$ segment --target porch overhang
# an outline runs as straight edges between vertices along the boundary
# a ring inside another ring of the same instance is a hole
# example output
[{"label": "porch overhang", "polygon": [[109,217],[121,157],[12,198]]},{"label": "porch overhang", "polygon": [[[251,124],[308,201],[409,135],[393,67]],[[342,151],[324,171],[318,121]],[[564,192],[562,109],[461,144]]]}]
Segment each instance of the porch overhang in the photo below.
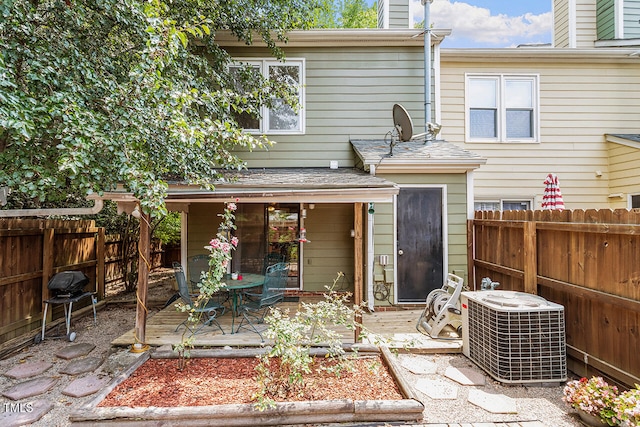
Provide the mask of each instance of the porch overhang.
[{"label": "porch overhang", "polygon": [[[215,189],[210,191],[198,186],[180,182],[170,182],[167,196],[165,202],[169,211],[188,211],[188,206],[193,203],[227,202],[239,199],[239,202],[262,203],[278,202],[283,203],[347,203],[392,202],[394,196],[398,194],[399,188],[395,183],[352,168],[265,168],[230,172],[225,179],[215,183]],[[102,198],[117,201],[121,211],[129,212],[134,208],[137,201],[133,194],[121,188],[116,191],[105,193]]]},{"label": "porch overhang", "polygon": [[351,144],[365,171],[369,171],[373,174],[388,173],[465,173],[476,169],[485,164],[487,159],[477,154],[461,148],[454,144],[441,140],[433,141],[429,144],[425,144],[424,141],[415,141],[399,142],[391,149],[390,140],[352,140]]}]

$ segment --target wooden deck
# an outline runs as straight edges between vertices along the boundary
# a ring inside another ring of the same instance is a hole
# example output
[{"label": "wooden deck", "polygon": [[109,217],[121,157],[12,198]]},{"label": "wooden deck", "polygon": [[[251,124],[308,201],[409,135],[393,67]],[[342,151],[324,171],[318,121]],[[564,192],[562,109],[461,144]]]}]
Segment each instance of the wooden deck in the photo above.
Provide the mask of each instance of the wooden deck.
[{"label": "wooden deck", "polygon": [[[413,352],[426,353],[461,353],[462,340],[433,340],[417,331],[415,325],[422,310],[398,310],[396,311],[379,311],[364,314],[362,323],[369,330],[383,337],[389,342],[389,346],[401,350],[407,349]],[[217,347],[221,346],[244,347],[258,346],[262,345],[260,338],[256,333],[242,329],[239,333],[231,333],[232,314],[228,312],[217,318],[226,334],[224,334],[215,326],[202,328],[205,332],[196,335],[196,345],[200,347]],[[179,312],[171,305],[147,319],[146,336],[146,343],[152,346],[159,346],[180,343],[185,327],[175,333],[175,328],[186,318],[187,314]],[[113,341],[112,346],[129,346],[135,341],[132,329]],[[335,329],[342,334],[344,343],[354,343],[353,331]],[[291,313],[298,309],[298,302],[285,302],[278,306],[283,309],[289,308]],[[235,322],[236,329],[240,319],[236,317]],[[266,329],[266,325],[260,324],[258,328]]]}]

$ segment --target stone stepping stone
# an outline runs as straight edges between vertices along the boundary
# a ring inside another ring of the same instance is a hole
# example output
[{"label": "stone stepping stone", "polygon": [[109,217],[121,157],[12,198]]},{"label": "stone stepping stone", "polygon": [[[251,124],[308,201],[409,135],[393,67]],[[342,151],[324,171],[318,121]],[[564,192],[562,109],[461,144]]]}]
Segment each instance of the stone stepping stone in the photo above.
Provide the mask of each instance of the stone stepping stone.
[{"label": "stone stepping stone", "polygon": [[73,360],[60,370],[59,372],[70,375],[77,375],[93,371],[99,367],[103,363],[103,359],[98,357],[87,357],[82,359]]},{"label": "stone stepping stone", "polygon": [[92,344],[86,343],[78,343],[80,344],[71,345],[64,348],[55,354],[58,357],[67,360],[73,359],[78,357],[85,356],[91,352],[96,346]]},{"label": "stone stepping stone", "polygon": [[425,374],[435,374],[437,371],[437,365],[433,362],[422,358],[406,357],[401,360],[401,366],[411,372],[418,375]]},{"label": "stone stepping stone", "polygon": [[491,394],[479,389],[470,389],[469,392],[468,401],[473,404],[491,413],[498,414],[517,414],[516,402],[515,399],[509,397],[502,394]]},{"label": "stone stepping stone", "polygon": [[39,362],[34,362],[24,363],[16,366],[11,369],[3,374],[6,376],[15,379],[23,379],[42,374],[53,366],[53,364],[48,362],[41,361]]},{"label": "stone stepping stone", "polygon": [[39,420],[54,407],[54,403],[49,400],[40,399],[32,402],[16,404],[16,407],[12,407],[11,404],[6,404],[3,413],[0,413],[0,424],[4,427],[15,427],[29,425]]},{"label": "stone stepping stone", "polygon": [[75,380],[69,384],[60,392],[63,394],[69,396],[78,398],[93,394],[102,389],[106,385],[109,380],[109,377],[100,377],[97,375],[89,375]]},{"label": "stone stepping stone", "polygon": [[486,383],[486,377],[482,373],[477,370],[470,368],[462,368],[448,367],[445,372],[445,376],[450,379],[457,382],[462,385],[471,386],[484,386]]},{"label": "stone stepping stone", "polygon": [[41,377],[22,382],[13,386],[2,393],[4,396],[14,400],[19,400],[42,394],[53,388],[57,381],[55,378],[49,377]]},{"label": "stone stepping stone", "polygon": [[457,399],[458,393],[458,388],[455,384],[439,379],[432,380],[430,379],[419,379],[416,384],[415,388],[425,394],[432,399],[436,400]]}]

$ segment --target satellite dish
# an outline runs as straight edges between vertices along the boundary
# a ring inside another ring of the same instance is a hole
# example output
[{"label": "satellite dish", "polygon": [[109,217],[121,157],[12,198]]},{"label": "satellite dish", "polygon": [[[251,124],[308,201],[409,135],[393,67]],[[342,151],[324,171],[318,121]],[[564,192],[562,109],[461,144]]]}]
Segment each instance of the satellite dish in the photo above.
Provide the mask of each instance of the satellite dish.
[{"label": "satellite dish", "polygon": [[398,134],[399,140],[405,142],[411,140],[413,136],[413,124],[411,118],[406,110],[402,105],[398,104],[394,104],[393,109],[393,117],[394,125]]},{"label": "satellite dish", "polygon": [[418,139],[424,137],[425,143],[434,139],[440,131],[441,125],[435,123],[427,122],[426,125],[427,132],[416,135],[413,135],[413,124],[410,116],[405,108],[399,104],[394,104],[392,112],[394,125],[394,129],[392,133],[389,156],[393,156],[393,147],[399,142],[405,142]]}]

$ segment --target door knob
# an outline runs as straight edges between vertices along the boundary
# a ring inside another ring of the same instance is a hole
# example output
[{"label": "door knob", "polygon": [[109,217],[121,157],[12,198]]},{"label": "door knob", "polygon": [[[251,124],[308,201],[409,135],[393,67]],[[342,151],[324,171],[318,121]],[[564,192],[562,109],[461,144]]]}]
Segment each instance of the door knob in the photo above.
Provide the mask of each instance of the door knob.
[{"label": "door knob", "polygon": [[398,249],[398,255],[402,256],[404,252],[403,251],[401,248],[399,251]]}]

